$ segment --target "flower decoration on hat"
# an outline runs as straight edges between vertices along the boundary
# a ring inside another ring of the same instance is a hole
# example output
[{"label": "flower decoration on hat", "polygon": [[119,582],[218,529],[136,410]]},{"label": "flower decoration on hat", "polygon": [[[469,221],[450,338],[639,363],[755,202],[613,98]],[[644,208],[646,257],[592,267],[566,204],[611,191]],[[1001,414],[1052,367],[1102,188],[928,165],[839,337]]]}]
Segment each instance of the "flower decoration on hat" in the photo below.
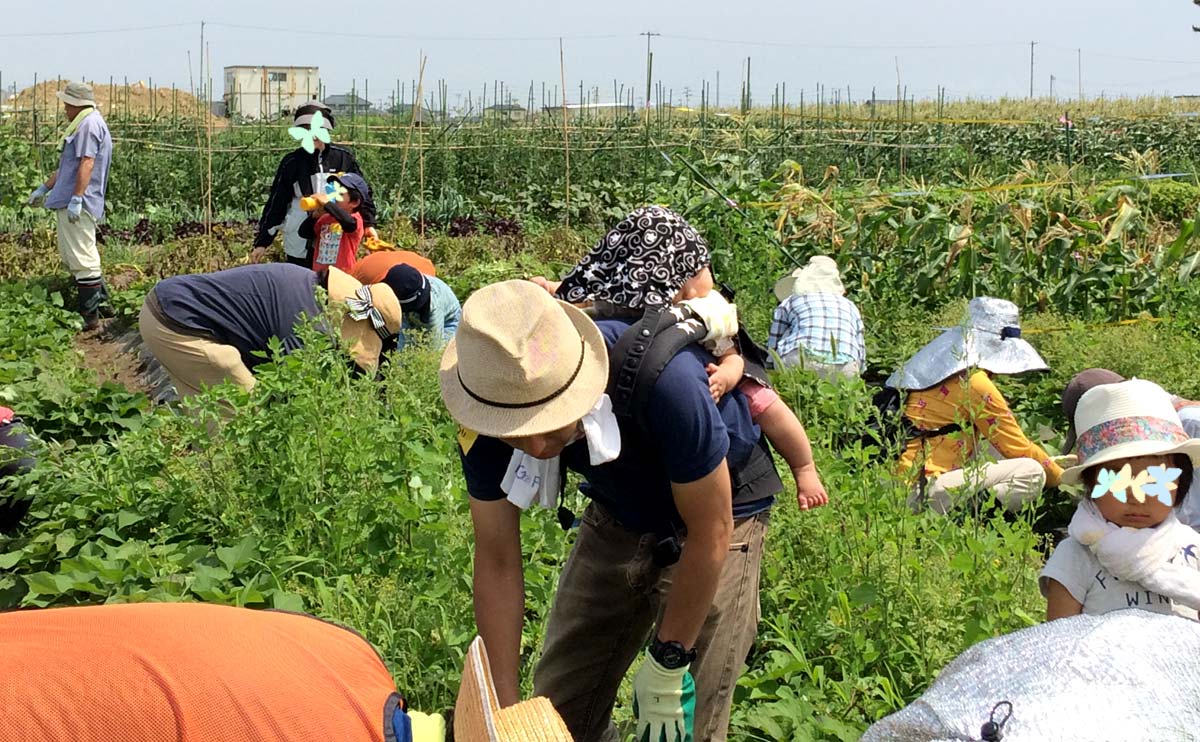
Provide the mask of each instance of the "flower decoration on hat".
[{"label": "flower decoration on hat", "polygon": [[1121,503],[1127,503],[1127,492],[1137,503],[1145,503],[1147,496],[1155,498],[1168,507],[1172,505],[1174,492],[1178,486],[1175,482],[1181,475],[1181,469],[1162,466],[1151,466],[1134,476],[1130,464],[1126,463],[1119,471],[1115,472],[1107,468],[1103,468],[1099,471],[1096,484],[1091,493],[1093,500],[1110,493]]},{"label": "flower decoration on hat", "polygon": [[332,142],[325,125],[323,114],[319,110],[313,113],[311,121],[308,126],[293,126],[288,129],[288,134],[301,143],[302,148],[311,155],[315,150],[315,140],[319,140],[326,144]]}]

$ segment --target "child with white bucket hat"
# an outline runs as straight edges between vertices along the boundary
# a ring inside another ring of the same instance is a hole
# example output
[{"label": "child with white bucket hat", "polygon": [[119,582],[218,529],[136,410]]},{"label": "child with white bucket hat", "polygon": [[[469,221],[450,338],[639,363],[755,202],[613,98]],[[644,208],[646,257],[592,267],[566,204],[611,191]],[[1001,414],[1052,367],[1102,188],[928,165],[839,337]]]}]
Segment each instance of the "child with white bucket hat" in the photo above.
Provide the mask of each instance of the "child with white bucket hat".
[{"label": "child with white bucket hat", "polygon": [[1047,620],[1085,613],[1095,615],[1130,608],[1197,619],[1200,602],[1200,534],[1177,520],[1176,511],[1188,492],[1195,464],[1200,460],[1200,440],[1188,437],[1169,396],[1160,386],[1146,380],[1132,380],[1095,386],[1080,397],[1074,419],[1076,465],[1063,471],[1062,482],[1069,485],[1083,484],[1084,492],[1068,529],[1069,537],[1059,544],[1042,571],[1038,584],[1047,601]]}]

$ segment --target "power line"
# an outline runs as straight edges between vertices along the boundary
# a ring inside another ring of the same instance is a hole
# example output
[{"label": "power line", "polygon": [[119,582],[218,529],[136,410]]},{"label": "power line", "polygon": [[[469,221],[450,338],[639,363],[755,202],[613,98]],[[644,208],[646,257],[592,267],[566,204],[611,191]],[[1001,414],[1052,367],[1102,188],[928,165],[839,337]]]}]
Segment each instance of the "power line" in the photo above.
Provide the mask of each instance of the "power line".
[{"label": "power line", "polygon": [[662,38],[697,42],[802,49],[835,50],[839,49],[852,50],[906,50],[971,49],[998,47],[1022,46],[1027,42],[1004,42],[930,45],[896,45],[892,44],[876,45],[828,45],[792,42],[776,42],[724,39],[709,37],[700,37],[671,34],[661,34]]},{"label": "power line", "polygon": [[447,36],[443,37],[396,34],[382,34],[342,32],[325,29],[304,29],[216,22],[209,22],[209,26],[233,29],[263,31],[303,35],[317,35],[325,37],[338,37],[361,38],[430,42],[521,42],[569,40],[587,40],[632,39],[634,34],[609,34],[593,35],[520,37],[512,36]]},{"label": "power line", "polygon": [[29,38],[107,34],[167,29],[174,28],[195,27],[198,21],[193,22],[164,24],[146,26],[66,31],[28,32],[0,33],[0,38]]},{"label": "power line", "polygon": [[[1194,65],[1200,65],[1200,60],[1189,60],[1141,57],[1125,55],[1109,52],[1094,51],[1087,48],[1081,50],[1091,56],[1127,61],[1163,64]],[[1080,53],[1080,48],[1068,48],[1052,44],[1042,43],[1043,46],[1057,50]]]}]

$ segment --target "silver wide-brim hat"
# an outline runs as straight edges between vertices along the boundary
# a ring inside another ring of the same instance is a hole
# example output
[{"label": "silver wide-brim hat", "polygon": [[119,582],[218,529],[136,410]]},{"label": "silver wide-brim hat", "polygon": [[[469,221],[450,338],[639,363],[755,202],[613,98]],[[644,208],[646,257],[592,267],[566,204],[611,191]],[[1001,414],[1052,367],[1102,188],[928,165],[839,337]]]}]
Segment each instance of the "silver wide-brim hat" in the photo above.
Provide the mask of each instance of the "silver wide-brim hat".
[{"label": "silver wide-brim hat", "polygon": [[1000,375],[1012,375],[1034,371],[1048,370],[1048,365],[1032,346],[1021,337],[1018,308],[1010,301],[989,297],[978,297],[969,301],[966,321],[962,325],[948,329],[921,349],[887,380],[887,385],[899,389],[913,390],[926,389],[968,368],[978,368]]}]

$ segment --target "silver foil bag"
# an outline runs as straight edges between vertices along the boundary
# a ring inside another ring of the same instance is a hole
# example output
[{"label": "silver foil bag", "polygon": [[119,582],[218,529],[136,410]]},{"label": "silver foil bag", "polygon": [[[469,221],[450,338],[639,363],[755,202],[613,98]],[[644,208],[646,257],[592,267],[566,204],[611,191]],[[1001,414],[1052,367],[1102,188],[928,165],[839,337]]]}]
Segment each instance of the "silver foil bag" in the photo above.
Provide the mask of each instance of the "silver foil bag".
[{"label": "silver foil bag", "polygon": [[1046,742],[1057,740],[1132,742],[1139,740],[1200,740],[1200,623],[1183,618],[1135,610],[1124,610],[1100,616],[1080,616],[1053,621],[979,643],[966,651],[947,666],[928,690],[915,702],[869,727],[861,742],[960,742],[985,739],[983,726],[994,717],[999,723],[1010,710],[1001,702],[1011,703],[1011,715],[1001,728],[1003,742]]}]

